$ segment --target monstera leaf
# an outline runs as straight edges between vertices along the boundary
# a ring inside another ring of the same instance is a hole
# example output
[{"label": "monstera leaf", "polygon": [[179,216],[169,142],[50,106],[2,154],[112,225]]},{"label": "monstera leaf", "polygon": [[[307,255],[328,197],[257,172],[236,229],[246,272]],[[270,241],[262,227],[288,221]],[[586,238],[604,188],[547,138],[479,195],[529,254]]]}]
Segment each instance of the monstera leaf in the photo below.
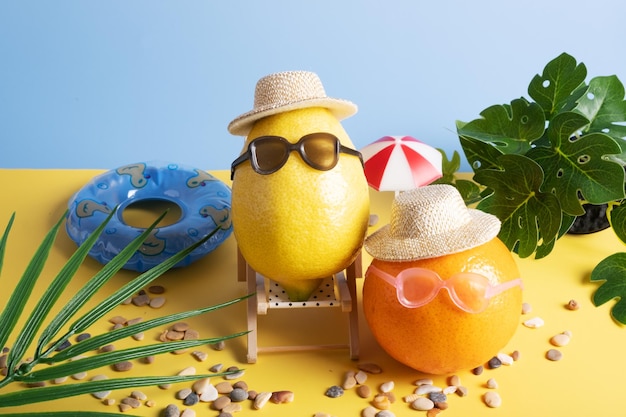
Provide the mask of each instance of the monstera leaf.
[{"label": "monstera leaf", "polygon": [[538,147],[528,151],[527,156],[541,165],[545,174],[543,190],[556,194],[564,211],[571,215],[583,215],[585,211],[581,204],[581,198],[592,204],[602,204],[619,199],[624,198],[624,169],[616,163],[605,159],[606,155],[619,154],[621,150],[618,144],[610,137],[602,133],[592,133],[577,137],[576,133],[590,123],[583,115],[572,112],[563,112],[555,116],[546,132],[552,147]]},{"label": "monstera leaf", "polygon": [[511,102],[510,106],[496,105],[489,107],[479,114],[483,117],[462,125],[457,125],[457,131],[460,136],[472,138],[492,144],[502,153],[506,154],[515,153],[526,153],[531,147],[531,143],[542,136],[545,126],[544,114],[540,106],[535,103],[530,103],[524,99],[516,99]]},{"label": "monstera leaf", "polygon": [[543,110],[547,120],[551,120],[555,114],[564,109],[568,109],[574,105],[574,101],[582,95],[583,91],[580,87],[584,83],[587,73],[586,67],[583,63],[577,64],[575,59],[569,55],[564,53],[547,64],[541,76],[537,74],[531,81],[528,89],[528,93]]},{"label": "monstera leaf", "polygon": [[593,270],[590,278],[592,282],[603,282],[593,295],[592,301],[597,306],[601,305],[613,299],[618,299],[611,310],[611,314],[614,319],[623,324],[626,324],[626,253],[620,252],[612,255],[606,258],[597,265]]},{"label": "monstera leaf", "polygon": [[594,78],[590,81],[587,93],[579,99],[575,111],[579,112],[591,121],[588,131],[593,132],[602,132],[607,134],[620,142],[626,135],[626,126],[620,123],[626,122],[626,101],[624,101],[625,92],[623,84],[614,74],[613,76],[599,77]]},{"label": "monstera leaf", "polygon": [[476,208],[495,215],[501,220],[502,224],[499,237],[509,249],[517,252],[520,257],[528,257],[544,244],[548,245],[556,239],[559,233],[562,217],[560,203],[554,194],[540,191],[543,177],[542,168],[536,163],[523,155],[502,155],[499,159],[502,170],[489,169],[476,172],[474,179],[492,189],[493,193],[479,203]]}]

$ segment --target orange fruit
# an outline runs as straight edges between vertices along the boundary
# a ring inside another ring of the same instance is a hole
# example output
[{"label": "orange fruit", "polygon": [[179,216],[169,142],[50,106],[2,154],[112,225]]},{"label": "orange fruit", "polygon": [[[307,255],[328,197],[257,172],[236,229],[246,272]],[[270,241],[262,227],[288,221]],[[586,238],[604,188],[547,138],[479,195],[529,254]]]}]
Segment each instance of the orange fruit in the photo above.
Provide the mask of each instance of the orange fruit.
[{"label": "orange fruit", "polygon": [[[474,368],[485,363],[504,348],[518,327],[522,302],[522,290],[519,285],[506,290],[490,299],[488,307],[480,313],[468,313],[456,306],[447,291],[442,289],[430,303],[416,308],[406,308],[397,300],[396,289],[373,272],[366,276],[363,289],[363,309],[368,325],[379,344],[391,357],[416,370],[431,374],[444,374]],[[497,237],[484,244],[461,252],[438,257],[406,262],[390,262],[374,259],[371,264],[394,277],[403,270],[413,267],[427,268],[438,273],[444,280],[460,272],[474,272],[487,276],[493,285],[519,278],[520,274],[515,261],[509,250]]]},{"label": "orange fruit", "polygon": [[[316,170],[305,163],[297,152],[291,152],[285,165],[274,173],[263,175],[254,172],[249,162],[237,166],[232,187],[232,218],[235,236],[242,254],[251,267],[261,274],[281,284],[292,301],[307,300],[323,279],[348,267],[355,259],[361,248],[367,232],[369,217],[369,190],[363,167],[358,157],[341,153],[337,165],[329,171]],[[316,132],[328,132],[336,136],[344,146],[355,148],[339,121],[327,108],[315,107],[289,111],[268,116],[256,122],[248,135],[244,151],[252,139],[266,135],[282,136],[292,143],[296,143],[304,135]]]}]

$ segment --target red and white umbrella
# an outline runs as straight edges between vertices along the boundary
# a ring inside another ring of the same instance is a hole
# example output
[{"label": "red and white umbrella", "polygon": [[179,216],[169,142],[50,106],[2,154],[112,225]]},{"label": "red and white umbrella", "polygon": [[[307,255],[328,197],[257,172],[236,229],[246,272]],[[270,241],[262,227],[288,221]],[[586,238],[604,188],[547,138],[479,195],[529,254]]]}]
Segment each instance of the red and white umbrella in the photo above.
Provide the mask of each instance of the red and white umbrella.
[{"label": "red and white umbrella", "polygon": [[438,150],[410,136],[386,136],[360,149],[364,159],[365,175],[370,186],[378,191],[405,191],[429,184],[442,177],[442,155]]}]

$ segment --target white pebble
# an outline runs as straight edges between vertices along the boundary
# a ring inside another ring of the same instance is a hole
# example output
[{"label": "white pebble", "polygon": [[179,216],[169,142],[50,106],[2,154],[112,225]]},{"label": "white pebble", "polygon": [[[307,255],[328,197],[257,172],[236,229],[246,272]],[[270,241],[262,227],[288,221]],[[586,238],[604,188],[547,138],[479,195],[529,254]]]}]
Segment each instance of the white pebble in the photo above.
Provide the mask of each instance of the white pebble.
[{"label": "white pebble", "polygon": [[208,378],[202,378],[202,379],[195,381],[192,386],[192,390],[197,394],[199,395],[203,393],[208,387],[210,385],[210,379]]},{"label": "white pebble", "polygon": [[457,390],[457,386],[455,385],[451,385],[449,386],[448,386],[443,389],[443,393],[447,395],[454,394]]},{"label": "white pebble", "polygon": [[486,383],[486,387],[490,389],[494,389],[498,388],[498,384],[496,380],[493,378],[489,378]]},{"label": "white pebble", "polygon": [[522,314],[529,314],[532,310],[532,308],[530,304],[526,302],[525,301],[522,305]]},{"label": "white pebble", "polygon": [[534,317],[534,318],[524,321],[523,324],[525,327],[532,328],[538,328],[542,327],[545,323],[544,324],[544,320],[539,317]]},{"label": "white pebble", "polygon": [[178,374],[178,376],[184,376],[195,375],[196,373],[196,368],[192,366],[191,366],[181,370]]},{"label": "white pebble", "polygon": [[210,402],[214,401],[218,398],[219,394],[215,386],[211,384],[210,384],[205,387],[204,391],[200,394],[199,400],[202,402]]},{"label": "white pebble", "polygon": [[383,393],[388,393],[394,390],[394,382],[392,381],[388,381],[380,385],[380,391]]},{"label": "white pebble", "polygon": [[434,402],[428,398],[424,397],[420,397],[412,403],[411,402],[411,407],[414,409],[421,411],[427,411],[434,408]]},{"label": "white pebble", "polygon": [[435,392],[441,392],[442,388],[428,384],[424,384],[417,387],[415,391],[415,394],[422,395],[424,395]]},{"label": "white pebble", "polygon": [[369,406],[367,407],[361,411],[361,417],[375,417],[379,410],[372,406]]},{"label": "white pebble", "polygon": [[502,402],[500,395],[496,392],[494,391],[490,391],[486,393],[485,393],[483,397],[483,400],[488,407],[495,408],[500,406]]},{"label": "white pebble", "polygon": [[512,356],[502,352],[497,354],[497,358],[501,361],[502,365],[506,365],[509,366],[513,364],[514,360]]}]

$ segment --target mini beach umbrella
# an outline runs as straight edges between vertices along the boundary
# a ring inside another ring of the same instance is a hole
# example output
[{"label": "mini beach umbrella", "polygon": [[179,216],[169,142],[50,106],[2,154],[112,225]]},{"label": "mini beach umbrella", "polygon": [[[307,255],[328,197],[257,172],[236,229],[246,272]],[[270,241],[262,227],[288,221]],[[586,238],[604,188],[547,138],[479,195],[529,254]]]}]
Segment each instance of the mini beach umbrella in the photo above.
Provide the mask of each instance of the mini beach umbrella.
[{"label": "mini beach umbrella", "polygon": [[438,150],[410,136],[386,136],[366,146],[360,150],[363,156],[365,175],[370,186],[378,191],[405,191],[429,184],[442,177],[442,155]]}]

